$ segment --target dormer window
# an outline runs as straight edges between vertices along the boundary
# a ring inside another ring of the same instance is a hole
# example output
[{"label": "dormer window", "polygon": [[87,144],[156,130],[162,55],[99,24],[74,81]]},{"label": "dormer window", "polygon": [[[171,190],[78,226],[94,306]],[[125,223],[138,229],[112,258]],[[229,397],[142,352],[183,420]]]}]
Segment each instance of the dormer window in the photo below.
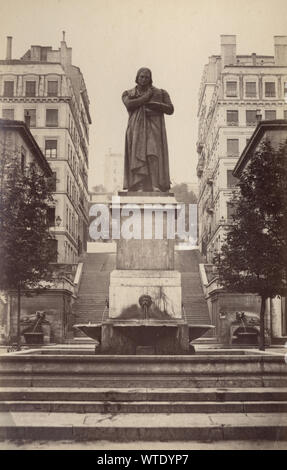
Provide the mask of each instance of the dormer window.
[{"label": "dormer window", "polygon": [[47,94],[49,96],[58,96],[58,81],[54,81],[50,80],[52,81],[48,81],[48,85]]},{"label": "dormer window", "polygon": [[26,91],[25,96],[30,97],[35,97],[36,95],[36,81],[26,81]]},{"label": "dormer window", "polygon": [[275,97],[276,95],[275,82],[265,82],[265,97]]},{"label": "dormer window", "polygon": [[13,97],[14,95],[14,81],[4,81],[4,96],[7,97]]},{"label": "dormer window", "polygon": [[246,82],[245,89],[246,97],[256,97],[256,82]]},{"label": "dormer window", "polygon": [[229,97],[237,97],[237,82],[235,81],[227,81],[226,84],[226,96]]}]

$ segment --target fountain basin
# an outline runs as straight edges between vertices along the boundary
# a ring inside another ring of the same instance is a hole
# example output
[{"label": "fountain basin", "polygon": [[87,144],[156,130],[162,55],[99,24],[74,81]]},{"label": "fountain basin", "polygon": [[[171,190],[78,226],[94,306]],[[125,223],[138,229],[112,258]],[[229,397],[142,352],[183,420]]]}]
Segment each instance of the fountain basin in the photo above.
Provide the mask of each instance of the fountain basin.
[{"label": "fountain basin", "polygon": [[190,342],[202,336],[209,330],[215,328],[213,325],[190,325],[180,320],[176,321],[168,320],[169,321],[147,319],[147,320],[137,319],[132,320],[110,320],[103,322],[99,322],[84,324],[77,324],[73,326],[83,332],[84,334],[100,343],[101,352],[113,352],[116,354],[135,354],[137,346],[153,346],[156,354],[174,354],[194,352],[194,349],[190,347]]}]

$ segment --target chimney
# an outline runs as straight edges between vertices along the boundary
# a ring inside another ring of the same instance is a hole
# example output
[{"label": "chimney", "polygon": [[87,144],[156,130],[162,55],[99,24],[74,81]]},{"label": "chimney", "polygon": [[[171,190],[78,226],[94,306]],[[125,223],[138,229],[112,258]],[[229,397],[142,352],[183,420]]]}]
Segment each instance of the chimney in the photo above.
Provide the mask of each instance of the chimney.
[{"label": "chimney", "polygon": [[252,53],[251,55],[252,59],[252,65],[254,65],[255,67],[256,63],[256,53]]},{"label": "chimney", "polygon": [[28,111],[26,112],[25,113],[24,118],[25,124],[26,124],[29,129],[30,127],[30,125],[31,117],[29,113],[29,111]]},{"label": "chimney", "polygon": [[274,36],[275,59],[275,65],[282,66],[287,66],[287,36]]},{"label": "chimney", "polygon": [[70,66],[72,63],[72,48],[68,47],[67,46],[65,39],[65,31],[62,31],[63,37],[61,42],[60,51],[60,61],[63,66]]},{"label": "chimney", "polygon": [[221,49],[222,67],[224,67],[230,65],[236,65],[236,35],[221,35]]},{"label": "chimney", "polygon": [[11,60],[12,58],[12,38],[11,36],[7,36],[7,45],[6,60]]}]

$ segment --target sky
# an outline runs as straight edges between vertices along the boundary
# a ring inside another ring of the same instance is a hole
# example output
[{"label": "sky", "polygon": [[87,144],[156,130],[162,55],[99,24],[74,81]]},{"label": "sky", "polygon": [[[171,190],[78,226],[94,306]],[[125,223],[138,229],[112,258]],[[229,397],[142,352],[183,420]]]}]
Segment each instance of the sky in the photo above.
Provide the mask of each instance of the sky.
[{"label": "sky", "polygon": [[175,107],[174,115],[165,117],[166,122],[169,150],[171,179],[173,183],[197,182],[196,171],[197,158],[196,147],[198,122],[197,117],[198,94],[203,68],[212,54],[220,54],[220,34],[237,34],[237,54],[248,54],[252,53],[274,55],[273,35],[287,35],[287,0],[89,0],[0,0],[0,58],[6,59],[6,36],[13,36],[12,59],[20,58],[32,44],[51,46],[58,50],[62,36],[62,31],[66,30],[66,42],[73,50],[73,64],[79,66],[83,74],[90,99],[90,111],[93,123],[90,129],[90,154],[89,187],[103,183],[105,154],[110,150],[115,153],[124,153],[125,132],[128,118],[127,112],[121,100],[123,91],[134,87],[136,72],[142,65],[152,70],[154,86],[167,90]]}]

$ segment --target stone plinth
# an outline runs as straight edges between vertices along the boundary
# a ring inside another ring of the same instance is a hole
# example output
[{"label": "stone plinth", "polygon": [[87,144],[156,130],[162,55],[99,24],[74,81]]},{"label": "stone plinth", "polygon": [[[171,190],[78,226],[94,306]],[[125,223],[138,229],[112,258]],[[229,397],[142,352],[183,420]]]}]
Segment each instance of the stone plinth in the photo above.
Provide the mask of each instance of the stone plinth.
[{"label": "stone plinth", "polygon": [[163,319],[165,320],[182,319],[181,275],[178,271],[134,270],[114,270],[110,276],[109,303],[109,318],[120,318],[124,319],[139,318],[144,318],[144,312],[139,303],[139,298],[143,295],[148,295],[152,298],[152,303],[148,310],[148,318]]},{"label": "stone plinth", "polygon": [[[119,193],[120,198],[118,203],[113,203],[114,212],[120,211],[121,238],[117,242],[117,256],[116,263],[117,269],[140,270],[149,270],[153,269],[160,270],[174,270],[174,246],[176,218],[178,205],[173,195],[166,193],[128,193]],[[133,238],[129,238],[129,233],[123,237],[123,227],[133,223]]]}]

